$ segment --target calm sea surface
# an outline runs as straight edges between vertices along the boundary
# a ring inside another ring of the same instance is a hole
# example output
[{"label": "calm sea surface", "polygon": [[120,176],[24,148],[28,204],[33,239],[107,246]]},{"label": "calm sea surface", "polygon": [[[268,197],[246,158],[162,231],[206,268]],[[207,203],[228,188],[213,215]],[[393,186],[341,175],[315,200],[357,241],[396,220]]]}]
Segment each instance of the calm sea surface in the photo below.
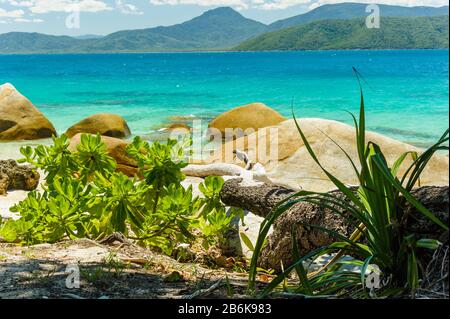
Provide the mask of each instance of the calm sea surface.
[{"label": "calm sea surface", "polygon": [[292,100],[298,117],[319,117],[351,123],[350,117],[345,111],[357,112],[359,105],[358,84],[352,70],[352,65],[356,67],[365,78],[364,86],[369,129],[420,146],[428,145],[448,127],[449,113],[449,50],[406,50],[401,51],[342,51],[300,52],[136,54],[98,55],[16,55],[0,56],[0,83],[10,82],[36,105],[54,124],[60,133],[82,118],[98,112],[110,112],[122,115],[128,122],[134,134],[147,134],[167,123],[169,117],[193,115],[207,119],[236,106],[258,101],[267,104],[287,117],[291,115]]}]

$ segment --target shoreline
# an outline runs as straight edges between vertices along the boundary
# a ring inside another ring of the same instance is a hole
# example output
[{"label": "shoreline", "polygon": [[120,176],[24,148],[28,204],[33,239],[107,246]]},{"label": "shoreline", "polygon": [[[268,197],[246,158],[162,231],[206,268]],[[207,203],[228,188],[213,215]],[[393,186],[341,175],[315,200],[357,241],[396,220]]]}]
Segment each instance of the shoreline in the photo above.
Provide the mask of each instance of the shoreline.
[{"label": "shoreline", "polygon": [[[29,146],[34,147],[40,145],[52,145],[52,138],[44,138],[46,139],[11,141],[0,141],[0,160],[12,159],[17,160],[23,157],[19,149],[24,146]],[[127,137],[121,139],[127,142],[131,142],[134,137],[140,137],[144,140],[150,142],[160,142],[165,140],[168,136],[167,126],[160,129],[150,130],[146,133],[133,133]],[[426,144],[417,140],[416,143],[412,143],[411,139],[399,139],[378,130],[372,130],[368,128],[368,132],[376,134],[392,140],[406,144],[414,148],[424,150],[433,144]],[[202,145],[206,145],[210,142],[205,137],[206,129],[202,127]],[[437,154],[449,157],[449,153],[444,151],[438,151]],[[313,119],[330,121],[330,119],[320,118],[310,118]],[[57,133],[58,137],[65,133],[65,130]],[[348,125],[348,123],[336,120],[331,120],[344,124]],[[161,124],[169,124],[165,122]],[[177,123],[175,120],[173,124]],[[420,136],[416,137],[420,139]]]},{"label": "shoreline", "polygon": [[68,53],[60,52],[34,52],[24,53],[20,52],[14,53],[0,53],[0,56],[13,56],[20,55],[18,56],[31,55],[133,55],[146,54],[150,55],[155,54],[208,54],[215,53],[219,54],[238,53],[280,53],[287,52],[285,53],[300,52],[344,52],[377,51],[375,52],[392,51],[449,51],[450,48],[385,48],[381,49],[371,48],[345,49],[322,49],[312,50],[308,49],[300,50],[259,50],[255,51],[251,50],[250,51],[230,50],[201,50],[171,51],[130,51],[108,52],[66,52]]}]

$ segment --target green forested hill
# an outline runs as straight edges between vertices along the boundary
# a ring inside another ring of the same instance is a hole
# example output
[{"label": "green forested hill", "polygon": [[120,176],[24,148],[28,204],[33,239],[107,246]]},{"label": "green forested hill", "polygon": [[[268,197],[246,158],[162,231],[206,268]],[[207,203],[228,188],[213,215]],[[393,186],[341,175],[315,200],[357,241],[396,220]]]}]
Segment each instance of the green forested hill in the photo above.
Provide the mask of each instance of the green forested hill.
[{"label": "green forested hill", "polygon": [[196,50],[225,49],[235,46],[244,40],[267,31],[267,26],[259,22],[246,18],[231,8],[224,7],[207,11],[200,16],[186,22],[172,26],[151,28],[138,30],[128,30],[116,32],[99,38],[78,39],[66,36],[54,36],[36,33],[13,32],[0,35],[0,53],[81,53],[122,52],[146,52],[169,51]]},{"label": "green forested hill", "polygon": [[382,17],[380,29],[367,29],[364,18],[358,18],[346,20],[326,20],[313,22],[264,34],[241,43],[235,49],[241,51],[290,50],[344,49],[403,49],[426,48],[448,48],[449,42],[448,15],[435,17]]},{"label": "green forested hill", "polygon": [[256,21],[246,18],[231,8],[224,7],[208,11],[198,17],[184,23],[167,27],[160,27],[138,30],[120,31],[109,35],[98,40],[81,46],[80,49],[84,51],[153,51],[176,50],[225,49],[234,46],[244,40],[256,35],[260,34],[266,30],[266,25]]},{"label": "green forested hill", "polygon": [[[368,4],[362,3],[339,3],[335,4],[329,4],[323,5],[303,14],[298,15],[285,19],[277,21],[269,25],[269,31],[273,31],[295,26],[319,20],[336,19],[348,19],[360,17],[366,17],[368,14],[366,10]],[[449,6],[435,7],[430,7],[420,6],[410,7],[379,4],[380,14],[384,17],[419,17],[448,15]]]}]

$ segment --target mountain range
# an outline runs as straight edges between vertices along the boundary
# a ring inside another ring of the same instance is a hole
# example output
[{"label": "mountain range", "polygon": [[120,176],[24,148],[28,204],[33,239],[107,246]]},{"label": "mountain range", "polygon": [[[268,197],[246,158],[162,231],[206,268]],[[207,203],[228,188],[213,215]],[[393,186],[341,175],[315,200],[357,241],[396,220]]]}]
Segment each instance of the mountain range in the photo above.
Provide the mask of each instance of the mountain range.
[{"label": "mountain range", "polygon": [[[383,26],[376,35],[369,34],[371,29],[362,30],[363,17],[368,15],[365,10],[367,4],[351,3],[324,5],[309,12],[266,25],[257,21],[246,18],[231,8],[223,7],[207,11],[201,15],[186,22],[172,26],[120,31],[101,37],[88,35],[80,37],[56,36],[37,33],[13,32],[0,34],[0,54],[27,53],[104,53],[190,51],[215,50],[260,50],[352,48],[435,48],[448,47],[448,7],[407,7],[380,5]],[[368,45],[371,41],[375,41],[375,46]],[[442,38],[446,35],[447,39]]]}]

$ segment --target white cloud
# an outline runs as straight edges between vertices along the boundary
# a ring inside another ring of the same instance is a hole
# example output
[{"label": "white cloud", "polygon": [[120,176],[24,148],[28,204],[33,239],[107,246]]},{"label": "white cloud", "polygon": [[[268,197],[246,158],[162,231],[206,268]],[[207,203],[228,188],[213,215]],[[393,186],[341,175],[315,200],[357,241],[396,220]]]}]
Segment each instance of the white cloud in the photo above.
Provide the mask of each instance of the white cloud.
[{"label": "white cloud", "polygon": [[42,19],[33,19],[21,18],[17,18],[13,20],[16,22],[23,23],[41,23],[45,21]]},{"label": "white cloud", "polygon": [[311,2],[311,0],[149,0],[150,3],[154,5],[169,5],[173,6],[178,5],[187,5],[210,6],[229,6],[240,9],[256,8],[265,10],[284,9],[292,6]]},{"label": "white cloud", "polygon": [[22,10],[15,10],[7,11],[4,9],[0,8],[0,17],[3,18],[19,18],[23,16],[25,12]]},{"label": "white cloud", "polygon": [[381,4],[386,4],[408,6],[439,6],[448,5],[448,0],[149,0],[150,4],[157,5],[169,5],[173,6],[178,5],[218,6],[230,6],[239,9],[246,9],[250,8],[266,10],[281,10],[298,5],[308,5],[309,9],[313,9],[324,4],[331,4],[347,2],[372,3]]},{"label": "white cloud", "polygon": [[149,0],[150,4],[157,5],[169,5],[173,6],[178,5],[189,5],[210,6],[229,6],[240,9],[247,9],[253,0]]},{"label": "white cloud", "polygon": [[31,13],[39,14],[43,14],[51,12],[72,12],[76,11],[83,12],[97,12],[114,10],[105,1],[99,0],[0,0],[0,3],[7,3],[11,6],[20,7],[25,7],[29,9]]},{"label": "white cloud", "polygon": [[5,0],[1,2],[8,2],[11,6],[28,7],[32,6],[33,5],[33,1],[23,1],[9,0]]},{"label": "white cloud", "polygon": [[260,8],[264,10],[276,10],[285,9],[292,6],[309,3],[312,1],[310,0],[274,0],[272,1],[261,1],[265,3],[263,3],[258,5],[257,7]]},{"label": "white cloud", "polygon": [[[384,4],[391,5],[410,6],[408,7],[415,6],[435,6],[435,7],[448,5],[448,0],[355,0],[354,2],[371,4]],[[350,2],[347,0],[315,0],[310,2],[309,9],[313,9],[325,4],[334,4],[339,3]]]},{"label": "white cloud", "polygon": [[144,13],[138,9],[139,8],[135,5],[127,3],[125,3],[121,0],[116,0],[116,5],[120,12],[124,14],[139,15],[143,15]]}]

